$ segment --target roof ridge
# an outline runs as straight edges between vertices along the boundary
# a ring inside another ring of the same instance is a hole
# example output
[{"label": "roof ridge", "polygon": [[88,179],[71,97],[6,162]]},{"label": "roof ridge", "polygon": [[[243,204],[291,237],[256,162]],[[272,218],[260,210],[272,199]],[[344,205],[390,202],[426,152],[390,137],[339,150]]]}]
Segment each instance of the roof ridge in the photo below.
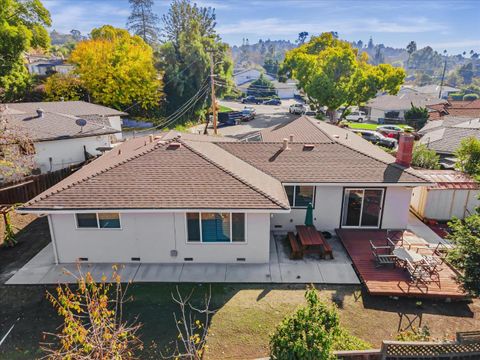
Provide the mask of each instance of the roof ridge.
[{"label": "roof ridge", "polygon": [[316,121],[311,118],[307,116],[304,116],[305,118],[319,130],[333,142],[331,143],[337,143],[336,139],[327,132],[323,130],[323,129],[318,126],[319,123],[317,122],[320,120],[316,120]]},{"label": "roof ridge", "polygon": [[[227,169],[194,148],[180,138],[178,141],[182,143],[185,147],[202,158],[215,166],[226,173],[249,187],[258,193],[262,195],[279,206],[285,209],[288,209],[282,202],[266,193],[262,190],[250,183],[249,181]],[[271,175],[264,172],[251,164],[236,156],[224,149],[217,145],[217,143],[213,143],[213,144],[229,154],[234,157],[259,171],[267,176],[271,177],[278,181],[280,181]]]},{"label": "roof ridge", "polygon": [[[128,157],[105,168],[99,170],[92,174],[91,174],[71,183],[42,196],[43,193],[39,195],[24,205],[32,205],[40,200],[44,200],[54,195],[71,188],[74,186],[84,182],[113,169],[119,166],[131,161],[139,157],[147,154],[155,150],[172,142],[177,141],[177,138],[174,138],[167,141],[160,141],[156,142],[153,146],[148,149],[134,154]],[[88,166],[98,159],[100,159],[100,157],[86,165]],[[117,149],[113,149],[110,151],[114,151]]]}]

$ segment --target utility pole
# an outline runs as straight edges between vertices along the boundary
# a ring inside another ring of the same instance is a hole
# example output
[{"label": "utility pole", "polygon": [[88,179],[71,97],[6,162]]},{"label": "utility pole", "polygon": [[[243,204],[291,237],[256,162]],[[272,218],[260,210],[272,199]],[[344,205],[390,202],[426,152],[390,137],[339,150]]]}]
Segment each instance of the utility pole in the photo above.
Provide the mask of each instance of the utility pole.
[{"label": "utility pole", "polygon": [[446,71],[447,63],[447,59],[445,59],[444,67],[442,76],[440,88],[439,92],[439,96],[437,97],[441,98],[441,96],[444,84],[444,79]]},{"label": "utility pole", "polygon": [[210,67],[211,87],[211,96],[212,110],[213,124],[214,134],[217,135],[217,118],[216,103],[215,92],[214,71],[214,67],[213,50],[210,51]]}]

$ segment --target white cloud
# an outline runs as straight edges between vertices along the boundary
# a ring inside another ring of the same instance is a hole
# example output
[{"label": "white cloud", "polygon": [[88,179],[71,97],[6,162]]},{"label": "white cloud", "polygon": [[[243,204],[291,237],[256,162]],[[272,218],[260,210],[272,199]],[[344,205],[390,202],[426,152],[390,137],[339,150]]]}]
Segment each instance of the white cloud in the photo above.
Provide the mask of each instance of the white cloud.
[{"label": "white cloud", "polygon": [[427,45],[429,45],[433,48],[446,49],[460,49],[464,48],[466,50],[472,48],[476,48],[480,47],[480,39],[466,39],[464,40],[452,41],[438,42],[434,42]]}]

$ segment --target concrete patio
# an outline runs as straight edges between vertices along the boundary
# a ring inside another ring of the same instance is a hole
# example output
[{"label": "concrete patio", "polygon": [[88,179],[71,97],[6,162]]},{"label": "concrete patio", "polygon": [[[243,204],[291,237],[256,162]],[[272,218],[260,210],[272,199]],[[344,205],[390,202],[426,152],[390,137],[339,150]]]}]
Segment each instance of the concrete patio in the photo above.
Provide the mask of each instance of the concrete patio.
[{"label": "concrete patio", "polygon": [[[202,264],[198,263],[186,264],[118,264],[118,272],[123,282],[164,282],[173,283],[177,282],[234,283],[311,283],[334,284],[361,284],[352,266],[351,261],[342,245],[336,237],[328,240],[333,249],[334,259],[330,260],[319,260],[318,256],[310,255],[301,260],[289,260],[290,249],[283,236],[272,234],[270,244],[270,262],[265,264]],[[72,283],[77,282],[72,275],[78,273],[77,264],[65,264],[55,265],[51,242],[5,283],[10,285]],[[98,282],[104,274],[107,278],[111,275],[113,263],[97,264],[81,263],[82,271],[89,271]]]}]

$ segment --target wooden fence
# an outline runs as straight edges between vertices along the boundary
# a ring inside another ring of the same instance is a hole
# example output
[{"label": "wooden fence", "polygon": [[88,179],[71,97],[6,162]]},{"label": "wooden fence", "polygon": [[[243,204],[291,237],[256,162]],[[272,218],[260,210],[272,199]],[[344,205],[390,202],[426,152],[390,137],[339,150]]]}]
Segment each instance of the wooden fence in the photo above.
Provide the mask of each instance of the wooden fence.
[{"label": "wooden fence", "polygon": [[76,164],[67,168],[44,174],[26,177],[18,181],[8,183],[0,185],[0,204],[10,205],[27,202],[36,196],[62,180],[67,177],[80,168],[84,164]]}]

